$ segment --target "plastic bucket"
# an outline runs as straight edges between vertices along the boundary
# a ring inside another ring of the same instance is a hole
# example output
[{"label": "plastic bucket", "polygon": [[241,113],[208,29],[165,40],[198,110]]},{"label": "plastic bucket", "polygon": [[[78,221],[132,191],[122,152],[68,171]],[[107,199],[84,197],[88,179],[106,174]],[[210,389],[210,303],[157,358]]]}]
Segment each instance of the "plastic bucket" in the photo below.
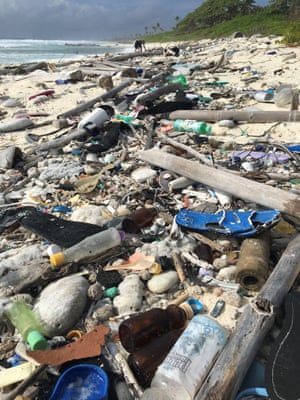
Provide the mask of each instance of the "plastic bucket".
[{"label": "plastic bucket", "polygon": [[108,378],[106,372],[96,365],[90,364],[78,364],[67,369],[59,378],[49,399],[50,400],[108,400]]}]

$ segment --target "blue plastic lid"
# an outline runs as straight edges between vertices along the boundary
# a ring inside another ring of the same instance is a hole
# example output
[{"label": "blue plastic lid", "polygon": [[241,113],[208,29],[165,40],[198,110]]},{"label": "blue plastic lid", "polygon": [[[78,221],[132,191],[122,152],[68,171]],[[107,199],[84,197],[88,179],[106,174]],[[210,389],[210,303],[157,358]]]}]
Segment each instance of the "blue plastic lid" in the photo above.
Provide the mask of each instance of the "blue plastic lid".
[{"label": "blue plastic lid", "polygon": [[202,312],[203,311],[203,307],[202,303],[198,300],[194,298],[192,298],[187,301],[187,302],[191,307],[195,315]]},{"label": "blue plastic lid", "polygon": [[108,400],[108,377],[105,371],[97,365],[91,364],[77,364],[68,369],[60,376],[50,397],[49,400],[69,400],[73,399],[80,400]]}]

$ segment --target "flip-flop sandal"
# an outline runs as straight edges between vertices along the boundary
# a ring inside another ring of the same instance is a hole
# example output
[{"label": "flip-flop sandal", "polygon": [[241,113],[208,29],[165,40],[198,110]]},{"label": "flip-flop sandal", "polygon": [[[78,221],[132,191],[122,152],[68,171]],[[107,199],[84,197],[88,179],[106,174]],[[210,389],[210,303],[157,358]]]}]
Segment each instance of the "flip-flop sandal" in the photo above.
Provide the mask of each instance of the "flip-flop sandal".
[{"label": "flip-flop sandal", "polygon": [[297,145],[287,145],[286,147],[289,151],[294,152],[300,154],[300,146],[299,144]]},{"label": "flip-flop sandal", "polygon": [[185,209],[181,209],[174,219],[178,225],[195,230],[212,231],[224,234],[229,234],[240,237],[248,236],[256,234],[265,229],[269,228],[278,222],[280,218],[280,212],[276,210],[266,210],[258,211],[254,210],[248,211],[242,211],[238,210],[234,211],[228,210],[221,211],[215,214],[201,213],[196,211]]},{"label": "flip-flop sandal", "polygon": [[79,400],[108,400],[108,378],[106,372],[101,368],[93,364],[78,364],[67,369],[59,378],[49,399],[50,400],[70,400],[74,399]]}]

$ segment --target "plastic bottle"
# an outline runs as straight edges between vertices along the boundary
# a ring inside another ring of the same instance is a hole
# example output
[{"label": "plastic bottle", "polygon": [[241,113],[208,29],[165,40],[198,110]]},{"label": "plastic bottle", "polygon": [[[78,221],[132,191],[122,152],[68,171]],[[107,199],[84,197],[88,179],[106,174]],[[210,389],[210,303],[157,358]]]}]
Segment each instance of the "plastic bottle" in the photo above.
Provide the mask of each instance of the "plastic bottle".
[{"label": "plastic bottle", "polygon": [[120,232],[113,227],[87,237],[73,246],[68,248],[62,252],[57,253],[50,256],[50,262],[53,267],[58,267],[66,264],[72,262],[79,262],[83,260],[91,259],[101,254],[107,250],[114,247],[118,246],[120,244],[122,236],[122,232]]},{"label": "plastic bottle", "polygon": [[153,389],[166,393],[166,398],[170,397],[173,400],[192,400],[212,367],[218,355],[225,345],[227,340],[228,335],[224,328],[215,321],[209,317],[198,314],[194,316],[169,353],[157,370],[151,383],[151,387],[142,398],[143,400],[151,398]]},{"label": "plastic bottle", "polygon": [[149,387],[157,368],[163,361],[183,331],[184,328],[169,331],[158,337],[140,349],[135,352],[131,353],[128,358],[128,364],[133,372],[139,384],[144,388]]},{"label": "plastic bottle", "polygon": [[205,122],[193,120],[186,120],[178,119],[174,121],[174,127],[175,131],[189,132],[192,133],[204,134],[209,135],[211,132],[211,126],[205,123]]},{"label": "plastic bottle", "polygon": [[82,129],[89,128],[89,126],[95,126],[99,128],[100,128],[104,125],[105,121],[109,119],[110,118],[106,111],[101,108],[97,108],[94,110],[87,116],[80,121],[78,125],[78,129]]},{"label": "plastic bottle", "polygon": [[47,345],[47,341],[41,333],[42,328],[36,318],[33,312],[26,303],[22,302],[13,302],[8,305],[5,311],[8,318],[13,325],[18,331],[21,335],[23,339],[27,342],[32,350],[42,350],[46,349]]},{"label": "plastic bottle", "polygon": [[187,83],[186,78],[183,74],[179,74],[178,76],[172,78],[171,81],[173,83],[180,83],[183,85],[181,86],[186,86]]},{"label": "plastic bottle", "polygon": [[169,331],[183,327],[188,319],[192,318],[194,314],[193,309],[186,303],[184,303],[179,306],[172,304],[165,309],[157,308],[153,308],[147,311],[136,314],[123,321],[122,322],[119,327],[119,338],[124,348],[130,353],[140,349],[144,346],[152,341],[159,336]]}]

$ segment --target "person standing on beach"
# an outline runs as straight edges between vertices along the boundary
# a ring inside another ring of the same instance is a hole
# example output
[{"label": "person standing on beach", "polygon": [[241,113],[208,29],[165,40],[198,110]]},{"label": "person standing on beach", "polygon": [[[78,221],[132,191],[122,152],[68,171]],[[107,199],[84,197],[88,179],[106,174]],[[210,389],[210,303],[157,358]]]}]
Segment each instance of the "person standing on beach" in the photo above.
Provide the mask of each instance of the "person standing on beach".
[{"label": "person standing on beach", "polygon": [[143,50],[146,51],[145,42],[145,40],[135,40],[134,45],[134,51],[137,52],[142,52]]}]

